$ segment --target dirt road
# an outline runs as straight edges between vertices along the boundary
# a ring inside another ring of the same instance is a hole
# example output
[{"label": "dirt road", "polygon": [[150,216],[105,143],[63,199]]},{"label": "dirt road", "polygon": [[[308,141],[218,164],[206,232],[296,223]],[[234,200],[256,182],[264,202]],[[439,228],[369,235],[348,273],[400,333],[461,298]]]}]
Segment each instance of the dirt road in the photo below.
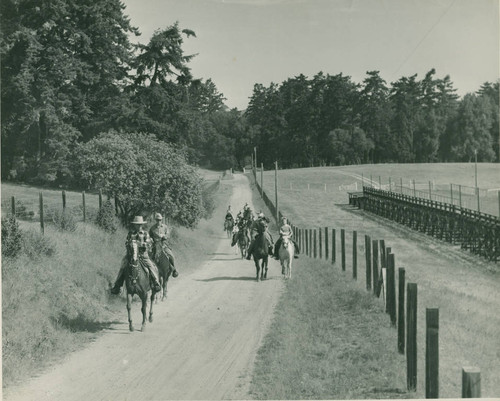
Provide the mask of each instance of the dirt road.
[{"label": "dirt road", "polygon": [[[154,306],[154,323],[149,323],[145,332],[129,332],[124,302],[123,323],[113,326],[101,337],[84,350],[71,354],[65,361],[20,387],[4,389],[4,400],[151,400],[174,399],[249,399],[248,390],[257,349],[270,324],[273,310],[283,286],[280,269],[277,262],[271,262],[267,281],[255,282],[255,268],[253,262],[240,259],[222,231],[219,246],[207,258],[207,262],[189,274],[184,274],[169,283],[169,299]],[[237,174],[234,179],[224,183],[234,187],[230,203],[236,211],[252,198],[246,177]],[[139,302],[134,302],[133,317],[137,331],[140,327],[141,314]]]}]

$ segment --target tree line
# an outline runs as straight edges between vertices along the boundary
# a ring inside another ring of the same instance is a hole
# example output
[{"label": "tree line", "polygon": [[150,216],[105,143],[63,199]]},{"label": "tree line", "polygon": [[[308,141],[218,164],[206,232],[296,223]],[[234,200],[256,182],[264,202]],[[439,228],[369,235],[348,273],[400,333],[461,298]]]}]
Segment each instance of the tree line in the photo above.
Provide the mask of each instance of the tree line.
[{"label": "tree line", "polygon": [[271,83],[268,87],[256,83],[245,117],[254,135],[251,141],[258,149],[259,159],[269,166],[277,159],[283,167],[305,167],[314,166],[396,162],[400,163],[459,162],[474,160],[476,153],[478,161],[499,161],[499,83],[484,83],[476,93],[470,93],[459,99],[448,75],[441,79],[435,77],[436,71],[432,68],[420,81],[416,75],[401,78],[389,86],[378,71],[369,71],[361,84],[354,83],[349,76],[318,73],[311,79],[301,75],[288,79],[280,84]]}]

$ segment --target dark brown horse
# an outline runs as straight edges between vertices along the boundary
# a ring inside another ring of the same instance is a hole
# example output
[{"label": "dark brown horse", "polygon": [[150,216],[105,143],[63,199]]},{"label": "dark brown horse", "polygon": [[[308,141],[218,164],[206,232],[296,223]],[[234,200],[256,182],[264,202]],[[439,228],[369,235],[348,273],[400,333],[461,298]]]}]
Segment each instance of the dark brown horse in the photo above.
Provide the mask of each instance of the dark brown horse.
[{"label": "dark brown horse", "polygon": [[149,321],[153,322],[153,302],[155,293],[151,286],[149,274],[141,264],[146,262],[141,261],[138,255],[138,246],[137,242],[133,241],[130,246],[125,275],[125,284],[127,291],[127,306],[129,326],[129,331],[134,331],[131,314],[132,299],[135,294],[137,294],[141,300],[142,304],[141,309],[143,317],[141,328],[141,331],[144,331],[146,326],[146,318],[148,303],[150,304]]},{"label": "dark brown horse", "polygon": [[173,271],[173,267],[167,254],[163,247],[158,244],[156,246],[160,247],[158,251],[158,256],[154,259],[158,268],[160,284],[162,288],[161,295],[161,301],[164,301],[167,297],[167,288],[168,280],[171,275]]},{"label": "dark brown horse", "polygon": [[[255,239],[252,253],[254,261],[256,268],[256,277],[257,281],[267,278],[268,264],[269,251],[268,246],[269,245],[263,232],[259,232]],[[262,260],[261,264],[258,263]],[[258,277],[260,272],[260,278]]]},{"label": "dark brown horse", "polygon": [[232,247],[233,246],[237,243],[241,253],[241,258],[245,258],[247,254],[247,250],[249,245],[249,239],[246,228],[238,231],[233,235]]}]

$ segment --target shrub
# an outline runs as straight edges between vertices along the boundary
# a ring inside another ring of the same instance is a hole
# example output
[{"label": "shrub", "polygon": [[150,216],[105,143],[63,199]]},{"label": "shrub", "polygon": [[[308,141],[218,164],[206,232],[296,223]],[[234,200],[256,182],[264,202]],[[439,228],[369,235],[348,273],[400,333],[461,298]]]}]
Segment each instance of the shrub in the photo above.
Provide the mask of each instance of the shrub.
[{"label": "shrub", "polygon": [[22,238],[21,242],[22,246],[22,252],[31,259],[39,259],[40,257],[47,256],[49,257],[54,255],[56,250],[55,246],[51,240],[47,237],[38,232],[33,231],[22,231]]},{"label": "shrub", "polygon": [[50,217],[51,221],[55,226],[57,230],[62,231],[68,231],[73,232],[76,230],[77,224],[75,219],[73,215],[68,210],[64,209],[62,210],[54,210],[50,213]]},{"label": "shrub", "polygon": [[98,212],[95,221],[98,226],[105,231],[109,233],[113,233],[116,232],[118,226],[114,208],[109,198],[102,206],[102,207]]},{"label": "shrub", "polygon": [[7,257],[16,257],[20,251],[22,246],[21,243],[22,238],[22,234],[18,223],[14,217],[10,217],[1,220],[1,232],[2,256]]},{"label": "shrub", "polygon": [[204,211],[203,214],[203,218],[208,219],[212,216],[216,206],[214,198],[214,194],[218,187],[218,183],[212,185],[204,187],[202,194],[202,202]]}]

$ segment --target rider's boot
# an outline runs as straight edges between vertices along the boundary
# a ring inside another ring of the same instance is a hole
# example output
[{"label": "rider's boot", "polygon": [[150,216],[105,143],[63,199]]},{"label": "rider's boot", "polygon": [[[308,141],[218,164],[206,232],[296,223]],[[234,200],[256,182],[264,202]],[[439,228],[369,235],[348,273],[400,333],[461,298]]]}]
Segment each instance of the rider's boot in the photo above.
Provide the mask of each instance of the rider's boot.
[{"label": "rider's boot", "polygon": [[294,258],[297,259],[299,258],[300,251],[297,243],[293,240],[292,240],[295,249]]},{"label": "rider's boot", "polygon": [[155,292],[159,292],[163,289],[162,288],[155,275],[152,271],[150,275],[151,276],[151,280],[153,285],[153,288]]},{"label": "rider's boot", "polygon": [[110,293],[114,295],[116,295],[120,294],[121,290],[121,288],[125,279],[125,273],[124,275],[125,269],[125,265],[123,261],[116,280],[113,287],[111,288]]},{"label": "rider's boot", "polygon": [[246,260],[247,258],[247,260],[251,260],[251,255],[253,251],[254,240],[253,242],[253,239],[249,246],[247,252]]},{"label": "rider's boot", "polygon": [[179,274],[175,266],[173,257],[171,255],[169,258],[173,271],[172,270],[172,275],[174,278],[178,277]]}]

